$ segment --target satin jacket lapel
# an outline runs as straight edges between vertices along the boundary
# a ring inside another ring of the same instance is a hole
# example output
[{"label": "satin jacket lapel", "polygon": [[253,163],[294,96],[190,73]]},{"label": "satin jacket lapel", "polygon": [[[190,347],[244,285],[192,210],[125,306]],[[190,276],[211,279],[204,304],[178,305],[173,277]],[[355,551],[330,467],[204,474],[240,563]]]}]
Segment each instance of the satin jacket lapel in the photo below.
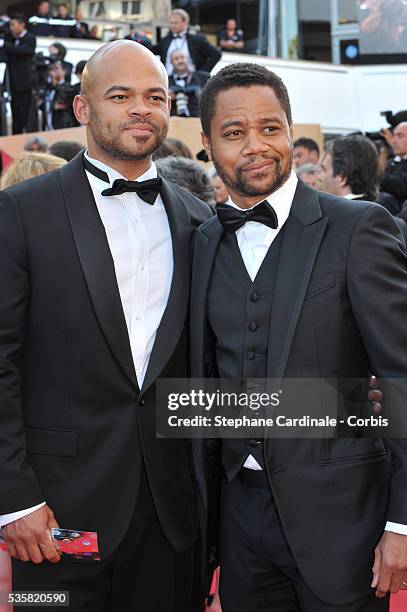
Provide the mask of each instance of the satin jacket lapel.
[{"label": "satin jacket lapel", "polygon": [[189,298],[190,274],[190,258],[191,224],[187,209],[187,204],[182,198],[179,191],[175,191],[169,182],[163,181],[162,196],[170,227],[172,242],[174,266],[171,287],[168,302],[159,326],[157,332],[155,341],[142,387],[142,393],[155,381],[173,354],[185,325]]},{"label": "satin jacket lapel", "polygon": [[109,247],[104,227],[99,215],[93,195],[83,167],[81,153],[60,170],[62,188],[68,215],[77,251],[96,316],[107,342],[120,365],[134,386],[138,387],[131,351],[127,328],[118,287],[113,260]]},{"label": "satin jacket lapel", "polygon": [[[191,365],[191,378],[205,378],[206,329],[207,325],[207,297],[210,280],[217,250],[223,234],[223,229],[216,216],[205,223],[194,235],[194,247],[192,271],[190,317]],[[194,438],[192,446],[193,458],[204,507],[207,508],[206,476],[204,467],[206,463],[206,440]]]},{"label": "satin jacket lapel", "polygon": [[210,279],[218,246],[223,234],[223,229],[216,216],[206,222],[194,235],[194,248],[192,270],[191,295],[190,318],[191,360],[191,374],[193,378],[205,377],[206,326],[207,322],[207,297]]},{"label": "satin jacket lapel", "polygon": [[269,342],[267,374],[268,378],[283,378],[292,342],[308,285],[320,244],[328,222],[328,218],[322,216],[317,192],[307,187],[303,183],[299,182],[293,202],[290,214],[286,222],[284,237],[279,258],[279,263],[276,276],[271,318]]}]

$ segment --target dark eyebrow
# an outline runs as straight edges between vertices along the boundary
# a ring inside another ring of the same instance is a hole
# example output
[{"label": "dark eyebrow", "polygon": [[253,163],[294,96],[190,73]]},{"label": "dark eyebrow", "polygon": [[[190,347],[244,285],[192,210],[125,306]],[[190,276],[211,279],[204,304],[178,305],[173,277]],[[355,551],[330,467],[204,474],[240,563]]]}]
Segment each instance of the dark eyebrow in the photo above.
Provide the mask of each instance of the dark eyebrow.
[{"label": "dark eyebrow", "polygon": [[280,116],[276,115],[270,115],[272,116],[264,117],[259,119],[259,123],[263,124],[273,122],[281,123],[282,122],[282,118]]},{"label": "dark eyebrow", "polygon": [[222,124],[221,129],[225,129],[234,126],[241,126],[242,124],[242,122],[238,120],[230,120]]},{"label": "dark eyebrow", "polygon": [[[132,88],[128,86],[120,85],[111,85],[113,86],[109,87],[105,93],[106,96],[113,92],[114,91],[127,92],[132,91]],[[166,97],[167,93],[165,89],[161,87],[153,87],[148,89],[143,93],[151,94],[152,93],[162,93]]]},{"label": "dark eyebrow", "polygon": [[127,92],[130,91],[131,88],[127,86],[119,85],[111,85],[113,86],[109,87],[105,93],[105,95],[108,95],[114,91],[118,90],[119,91]]}]

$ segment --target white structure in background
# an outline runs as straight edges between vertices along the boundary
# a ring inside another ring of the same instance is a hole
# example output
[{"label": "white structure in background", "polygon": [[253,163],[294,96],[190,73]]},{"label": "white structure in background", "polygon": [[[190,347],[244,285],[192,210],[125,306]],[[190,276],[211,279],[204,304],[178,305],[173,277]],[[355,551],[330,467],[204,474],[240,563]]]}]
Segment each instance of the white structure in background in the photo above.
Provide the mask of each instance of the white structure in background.
[{"label": "white structure in background", "polygon": [[155,27],[167,26],[171,5],[171,0],[81,0],[80,4],[80,8],[83,14],[83,20],[87,22],[90,28],[97,25],[103,40],[109,39],[112,33],[116,30],[119,36],[126,36],[130,31],[131,27],[140,27],[155,40]]}]

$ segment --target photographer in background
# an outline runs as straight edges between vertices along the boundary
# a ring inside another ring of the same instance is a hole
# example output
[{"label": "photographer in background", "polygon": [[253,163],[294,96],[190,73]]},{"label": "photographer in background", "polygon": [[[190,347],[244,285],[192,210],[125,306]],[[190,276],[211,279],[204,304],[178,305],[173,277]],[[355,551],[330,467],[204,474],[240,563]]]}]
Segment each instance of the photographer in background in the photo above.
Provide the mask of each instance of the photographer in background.
[{"label": "photographer in background", "polygon": [[172,101],[171,116],[199,117],[199,99],[203,86],[209,77],[209,73],[200,72],[196,71],[192,72],[188,65],[186,54],[180,50],[174,50],[171,55],[171,61],[173,68],[172,74],[169,77],[169,91]]},{"label": "photographer in background", "polygon": [[16,14],[10,17],[9,28],[9,32],[4,39],[0,39],[0,60],[7,62],[7,67],[10,91],[11,93],[11,102],[13,125],[13,134],[17,134],[22,133],[27,126],[32,102],[32,91],[33,83],[31,67],[32,59],[35,53],[36,45],[36,39],[34,35],[27,32],[25,17],[20,14]]},{"label": "photographer in background", "polygon": [[74,91],[73,87],[65,81],[65,72],[61,62],[59,61],[51,65],[49,69],[49,73],[51,78],[51,88],[48,92],[46,98],[46,129],[50,130],[55,129],[60,129],[73,127],[76,123],[74,119],[72,104],[74,96]]},{"label": "photographer in background", "polygon": [[391,144],[395,157],[389,160],[382,179],[381,185],[381,189],[395,197],[398,202],[400,211],[405,200],[407,200],[407,122],[405,121],[400,123],[394,128],[391,139]]},{"label": "photographer in background", "polygon": [[62,43],[55,42],[50,45],[48,49],[51,62],[59,62],[62,64],[65,74],[65,78],[66,82],[71,83],[71,80],[73,68],[73,64],[64,60],[67,53],[67,49]]}]

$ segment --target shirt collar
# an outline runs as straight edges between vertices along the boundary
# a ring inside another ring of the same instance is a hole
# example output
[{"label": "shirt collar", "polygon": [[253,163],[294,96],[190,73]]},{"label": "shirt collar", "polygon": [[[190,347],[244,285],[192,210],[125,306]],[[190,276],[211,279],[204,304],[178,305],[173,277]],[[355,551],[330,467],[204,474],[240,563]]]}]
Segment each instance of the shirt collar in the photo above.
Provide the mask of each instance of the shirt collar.
[{"label": "shirt collar", "polygon": [[[291,208],[298,182],[297,176],[294,170],[292,170],[290,175],[286,182],[274,192],[267,197],[263,197],[255,204],[251,208],[256,207],[266,199],[275,210],[278,218],[279,227],[281,227],[285,222],[289,214]],[[233,202],[231,198],[229,197],[226,203],[227,204],[239,210],[250,210],[248,209],[243,209]]]},{"label": "shirt collar", "polygon": [[[115,179],[121,179],[128,180],[114,169],[97,159],[90,157],[87,148],[84,154],[88,161],[103,171],[107,173],[111,186]],[[135,180],[142,181],[152,179],[158,177],[156,166],[154,162],[151,162],[151,164],[147,171],[140,176]],[[96,177],[93,177],[102,183],[106,187],[106,183]]]},{"label": "shirt collar", "polygon": [[185,38],[187,34],[187,30],[185,30],[176,34],[172,33],[172,37],[175,38],[179,37],[184,38]]},{"label": "shirt collar", "polygon": [[342,197],[346,199],[352,200],[364,197],[366,195],[364,194],[357,194],[349,193],[342,196]]}]

